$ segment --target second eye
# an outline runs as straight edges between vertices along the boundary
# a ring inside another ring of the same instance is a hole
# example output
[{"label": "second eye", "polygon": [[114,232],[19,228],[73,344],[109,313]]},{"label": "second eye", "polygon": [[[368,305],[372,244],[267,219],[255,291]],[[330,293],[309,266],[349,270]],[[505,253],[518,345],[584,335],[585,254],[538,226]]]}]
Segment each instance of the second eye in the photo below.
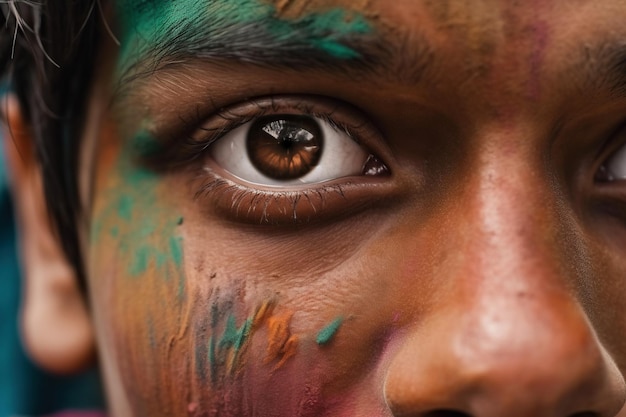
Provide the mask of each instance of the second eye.
[{"label": "second eye", "polygon": [[236,128],[224,135],[212,145],[210,153],[215,163],[221,168],[239,179],[248,183],[274,187],[313,184],[349,176],[362,175],[376,175],[386,171],[386,167],[351,138],[349,134],[322,118],[307,115],[279,114],[259,117]]}]

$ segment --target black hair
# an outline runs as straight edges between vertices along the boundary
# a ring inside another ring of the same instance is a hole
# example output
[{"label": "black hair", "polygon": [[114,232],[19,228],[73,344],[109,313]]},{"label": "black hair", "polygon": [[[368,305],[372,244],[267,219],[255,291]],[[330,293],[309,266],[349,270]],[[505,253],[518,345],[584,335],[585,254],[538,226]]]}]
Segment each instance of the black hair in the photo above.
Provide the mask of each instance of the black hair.
[{"label": "black hair", "polygon": [[0,0],[0,80],[5,79],[11,90],[18,98],[24,115],[30,127],[43,179],[44,192],[53,226],[68,259],[74,267],[80,282],[84,286],[84,270],[79,241],[77,223],[82,216],[78,188],[78,160],[81,132],[83,125],[86,97],[89,87],[98,43],[102,9],[99,0]]}]

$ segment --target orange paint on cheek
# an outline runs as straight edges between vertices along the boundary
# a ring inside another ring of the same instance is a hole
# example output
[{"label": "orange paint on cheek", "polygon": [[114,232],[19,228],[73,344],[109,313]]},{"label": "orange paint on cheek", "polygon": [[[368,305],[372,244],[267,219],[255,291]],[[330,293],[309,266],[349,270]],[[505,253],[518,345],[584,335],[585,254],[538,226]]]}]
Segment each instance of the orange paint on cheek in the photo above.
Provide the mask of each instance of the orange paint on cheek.
[{"label": "orange paint on cheek", "polygon": [[296,354],[300,341],[300,337],[291,333],[291,323],[293,316],[293,312],[288,311],[275,313],[275,301],[265,301],[257,310],[254,316],[252,328],[255,330],[266,325],[267,329],[267,345],[265,359],[265,364],[275,363],[273,370],[280,368],[291,358]]},{"label": "orange paint on cheek", "polygon": [[271,316],[267,319],[268,331],[268,343],[265,362],[269,363],[277,361],[274,369],[280,368],[287,360],[295,355],[298,345],[299,337],[291,334],[290,326],[293,313],[289,312],[279,314]]}]

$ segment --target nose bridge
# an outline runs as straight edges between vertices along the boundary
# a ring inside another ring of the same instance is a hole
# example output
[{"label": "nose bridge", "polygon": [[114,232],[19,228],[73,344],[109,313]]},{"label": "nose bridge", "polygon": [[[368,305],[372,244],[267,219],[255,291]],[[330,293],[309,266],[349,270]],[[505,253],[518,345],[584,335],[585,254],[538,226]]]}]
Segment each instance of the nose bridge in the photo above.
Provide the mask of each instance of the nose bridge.
[{"label": "nose bridge", "polygon": [[577,413],[592,412],[602,416],[613,416],[623,401],[623,381],[617,375],[615,366],[600,344],[570,285],[580,272],[577,263],[586,263],[572,247],[581,244],[564,240],[575,225],[556,197],[548,172],[543,172],[541,160],[533,155],[532,146],[512,146],[482,149],[448,209],[444,210],[447,220],[438,223],[446,226],[433,241],[433,251],[445,252],[433,278],[440,286],[432,316],[425,319],[405,339],[390,367],[386,388],[387,399],[396,416],[426,416],[435,411],[453,410],[474,416],[487,417],[503,415],[566,417]]},{"label": "nose bridge", "polygon": [[471,165],[473,173],[469,175],[467,185],[462,192],[465,204],[456,206],[455,211],[459,222],[449,232],[448,242],[442,250],[455,251],[454,242],[463,242],[462,251],[457,263],[450,266],[445,277],[453,283],[449,301],[461,318],[450,334],[450,345],[456,349],[454,355],[468,363],[481,363],[503,372],[507,369],[516,372],[521,382],[528,362],[571,358],[570,346],[593,345],[594,341],[584,314],[571,291],[575,263],[580,259],[571,259],[574,252],[561,236],[574,235],[563,229],[576,226],[568,222],[569,215],[563,212],[550,177],[535,149],[529,144],[525,146],[521,138],[509,133],[509,140],[491,141],[497,145],[480,151]]},{"label": "nose bridge", "polygon": [[514,277],[518,285],[532,285],[552,283],[552,279],[559,279],[561,270],[566,266],[567,248],[560,236],[570,234],[563,233],[569,216],[562,211],[551,177],[535,148],[521,139],[506,141],[493,141],[497,144],[479,151],[473,157],[467,183],[461,190],[463,204],[454,206],[458,222],[450,240],[465,242],[466,264],[461,267],[476,279],[500,281],[502,277]]}]

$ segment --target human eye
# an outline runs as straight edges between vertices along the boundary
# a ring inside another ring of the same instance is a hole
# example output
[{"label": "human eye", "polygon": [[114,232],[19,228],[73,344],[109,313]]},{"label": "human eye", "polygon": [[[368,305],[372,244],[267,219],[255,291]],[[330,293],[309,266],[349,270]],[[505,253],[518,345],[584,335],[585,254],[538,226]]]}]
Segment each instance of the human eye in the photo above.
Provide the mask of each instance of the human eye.
[{"label": "human eye", "polygon": [[272,97],[229,108],[209,120],[195,135],[195,141],[207,143],[205,155],[202,159],[202,177],[204,181],[199,195],[221,214],[235,220],[264,224],[297,223],[343,215],[360,208],[364,208],[384,190],[391,171],[373,149],[381,146],[381,138],[367,118],[349,106],[318,97]]},{"label": "human eye", "polygon": [[[596,160],[594,180],[590,199],[592,212],[596,214],[592,217],[601,223],[596,224],[596,230],[604,230],[607,236],[613,239],[618,238],[618,246],[623,247],[625,235],[623,233],[626,222],[626,125],[616,128],[615,133],[611,134],[601,148]],[[620,227],[615,227],[615,220]]]},{"label": "human eye", "polygon": [[612,152],[601,166],[598,172],[597,180],[603,182],[609,182],[622,181],[626,180],[626,143],[623,142],[626,140],[626,127],[624,127],[619,134],[623,137],[620,147],[616,150]]},{"label": "human eye", "polygon": [[212,145],[210,153],[214,163],[242,182],[255,186],[262,186],[282,188],[306,184],[314,184],[354,175],[376,175],[385,170],[384,165],[375,162],[374,157],[350,137],[349,133],[325,118],[307,115],[276,114],[260,117],[245,123],[222,137]]}]

